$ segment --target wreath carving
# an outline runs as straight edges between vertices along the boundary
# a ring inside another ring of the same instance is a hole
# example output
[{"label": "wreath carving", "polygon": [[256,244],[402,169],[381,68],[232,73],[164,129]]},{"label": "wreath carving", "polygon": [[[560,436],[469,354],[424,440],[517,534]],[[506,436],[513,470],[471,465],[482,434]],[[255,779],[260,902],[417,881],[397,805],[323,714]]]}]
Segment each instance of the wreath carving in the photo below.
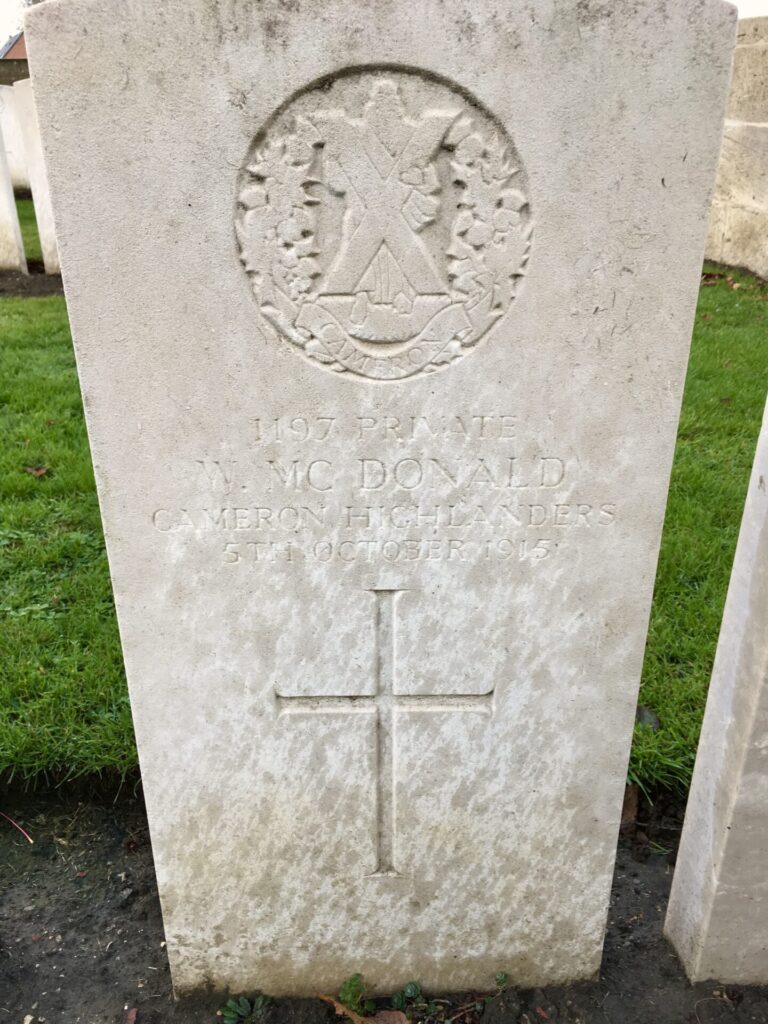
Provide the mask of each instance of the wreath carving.
[{"label": "wreath carving", "polygon": [[240,258],[263,316],[310,361],[350,378],[394,381],[434,372],[469,353],[514,302],[526,269],[532,242],[532,219],[524,171],[510,138],[491,116],[450,87],[414,72],[362,71],[340,77],[330,86],[301,93],[256,139],[242,169],[238,189],[236,229]]}]

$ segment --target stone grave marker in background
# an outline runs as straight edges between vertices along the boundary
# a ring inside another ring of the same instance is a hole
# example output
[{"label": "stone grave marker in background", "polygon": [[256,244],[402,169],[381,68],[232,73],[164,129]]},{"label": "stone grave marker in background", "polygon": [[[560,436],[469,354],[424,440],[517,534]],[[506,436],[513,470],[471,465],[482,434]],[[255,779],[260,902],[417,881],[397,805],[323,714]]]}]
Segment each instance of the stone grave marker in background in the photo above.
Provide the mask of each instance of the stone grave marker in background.
[{"label": "stone grave marker in background", "polygon": [[355,970],[381,992],[417,978],[431,990],[486,988],[500,969],[522,986],[590,977],[598,968],[665,500],[725,104],[736,14],[720,0],[464,4],[454,1],[310,4],[69,0],[29,10],[28,40],[125,656],[169,950],[177,992],[206,983],[285,994],[333,990]]},{"label": "stone grave marker in background", "polygon": [[9,165],[7,160],[2,129],[0,127],[0,270],[16,270],[27,274],[27,266],[19,223]]},{"label": "stone grave marker in background", "polygon": [[5,149],[13,185],[15,189],[30,189],[30,184],[21,129],[16,112],[16,106],[15,95],[13,86],[0,85],[0,127],[3,133]]},{"label": "stone grave marker in background", "polygon": [[726,604],[666,920],[666,932],[681,957],[692,981],[713,980],[744,984],[768,984],[768,936],[766,858],[768,846],[768,420],[766,416],[758,444]]},{"label": "stone grave marker in background", "polygon": [[731,88],[726,113],[727,119],[745,122],[768,122],[768,75],[765,70],[768,59],[768,17],[754,17],[740,20],[738,24],[736,46],[734,50]]},{"label": "stone grave marker in background", "polygon": [[712,204],[706,254],[708,258],[731,265],[745,267],[768,279],[768,17],[741,20],[734,55],[733,74],[715,193]]},{"label": "stone grave marker in background", "polygon": [[14,83],[15,111],[21,131],[36,219],[46,273],[60,273],[60,267],[52,207],[46,170],[31,81],[27,79]]}]

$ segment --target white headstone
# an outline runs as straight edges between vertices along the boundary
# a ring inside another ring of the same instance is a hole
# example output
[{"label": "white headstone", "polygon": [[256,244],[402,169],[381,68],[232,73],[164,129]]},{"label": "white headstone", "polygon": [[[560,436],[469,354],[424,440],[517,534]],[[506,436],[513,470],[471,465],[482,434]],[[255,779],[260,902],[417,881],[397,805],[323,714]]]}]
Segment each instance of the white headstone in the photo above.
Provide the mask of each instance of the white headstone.
[{"label": "white headstone", "polygon": [[768,846],[768,416],[760,435],[726,604],[666,920],[666,932],[679,953],[692,981],[715,979],[725,983],[768,984],[767,854]]},{"label": "white headstone", "polygon": [[15,95],[15,108],[23,139],[37,225],[46,273],[60,273],[60,267],[56,236],[47,175],[34,100],[31,80],[27,79],[15,83],[13,87]]},{"label": "white headstone", "polygon": [[317,4],[197,0],[172,6],[75,0],[31,8],[26,25],[115,590],[174,981],[179,992],[203,983],[295,993],[331,990],[356,969],[381,991],[418,977],[431,990],[485,987],[500,968],[523,986],[591,976],[598,968],[659,540],[726,95],[735,12],[719,0],[530,3],[445,1]]},{"label": "white headstone", "polygon": [[768,17],[745,20],[739,23],[738,42],[734,52],[733,75],[714,197],[711,210],[706,252],[708,258],[730,265],[745,267],[763,277],[768,277]]},{"label": "white headstone", "polygon": [[768,124],[768,16],[741,20],[738,25],[737,44],[734,50],[732,80],[726,114],[729,119],[742,122]]},{"label": "white headstone", "polygon": [[22,135],[16,112],[15,95],[13,86],[0,86],[0,128],[3,134],[7,159],[14,188],[21,189],[30,189],[30,184]]},{"label": "white headstone", "polygon": [[27,266],[10,172],[6,156],[3,134],[0,127],[0,270],[14,270],[27,273]]}]

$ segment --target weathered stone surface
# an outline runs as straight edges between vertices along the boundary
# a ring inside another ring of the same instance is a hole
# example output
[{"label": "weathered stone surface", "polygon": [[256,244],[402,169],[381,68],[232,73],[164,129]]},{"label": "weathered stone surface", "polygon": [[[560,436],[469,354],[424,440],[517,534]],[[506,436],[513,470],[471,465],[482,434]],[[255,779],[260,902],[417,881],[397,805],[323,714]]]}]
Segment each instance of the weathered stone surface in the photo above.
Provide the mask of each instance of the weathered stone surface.
[{"label": "weathered stone surface", "polygon": [[728,121],[724,131],[716,190],[711,210],[706,252],[708,258],[730,265],[747,268],[768,279],[768,124],[762,125]]},{"label": "weathered stone surface", "polygon": [[21,130],[19,125],[15,107],[15,95],[13,87],[0,85],[0,128],[3,134],[6,154],[12,181],[14,187],[20,189],[30,189],[30,184],[25,155]]},{"label": "weathered stone surface", "polygon": [[733,74],[715,193],[711,210],[706,252],[708,258],[724,263],[747,268],[768,279],[768,17],[739,21],[738,42],[734,52]]},{"label": "weathered stone surface", "polygon": [[46,273],[59,273],[60,267],[54,221],[47,176],[33,94],[31,81],[28,79],[14,83],[15,111],[22,134],[24,149],[44,263]]},{"label": "weathered stone surface", "polygon": [[732,80],[727,112],[728,119],[750,122],[768,123],[768,17],[743,20],[739,22],[736,46],[734,50]]},{"label": "weathered stone surface", "polygon": [[27,273],[27,268],[10,171],[6,156],[3,134],[0,127],[0,270],[15,270]]},{"label": "weathered stone surface", "polygon": [[768,17],[752,17],[740,19],[737,26],[737,30],[736,43],[737,47],[759,42],[768,42]]},{"label": "weathered stone surface", "polygon": [[356,969],[381,991],[417,978],[431,990],[488,987],[499,969],[524,986],[589,976],[598,968],[651,593],[735,31],[733,8],[715,0],[467,4],[454,0],[314,4],[53,0],[29,11],[27,33],[120,622],[175,984],[302,993],[331,990]]},{"label": "weathered stone surface", "polygon": [[713,979],[736,983],[768,984],[768,877],[766,873],[766,849],[768,845],[768,416],[760,434],[725,610],[666,921],[666,933],[676,947],[692,981]]}]

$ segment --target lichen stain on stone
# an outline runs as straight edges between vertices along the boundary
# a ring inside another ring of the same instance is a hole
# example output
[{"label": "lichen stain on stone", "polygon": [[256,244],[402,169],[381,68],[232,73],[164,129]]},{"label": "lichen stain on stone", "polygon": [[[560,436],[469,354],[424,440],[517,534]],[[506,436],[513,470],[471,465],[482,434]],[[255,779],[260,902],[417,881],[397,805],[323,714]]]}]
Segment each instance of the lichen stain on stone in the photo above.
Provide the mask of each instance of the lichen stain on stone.
[{"label": "lichen stain on stone", "polygon": [[628,16],[624,0],[619,3],[614,0],[577,0],[576,11],[578,23],[583,26],[592,26],[612,18],[618,14],[623,18]]}]

